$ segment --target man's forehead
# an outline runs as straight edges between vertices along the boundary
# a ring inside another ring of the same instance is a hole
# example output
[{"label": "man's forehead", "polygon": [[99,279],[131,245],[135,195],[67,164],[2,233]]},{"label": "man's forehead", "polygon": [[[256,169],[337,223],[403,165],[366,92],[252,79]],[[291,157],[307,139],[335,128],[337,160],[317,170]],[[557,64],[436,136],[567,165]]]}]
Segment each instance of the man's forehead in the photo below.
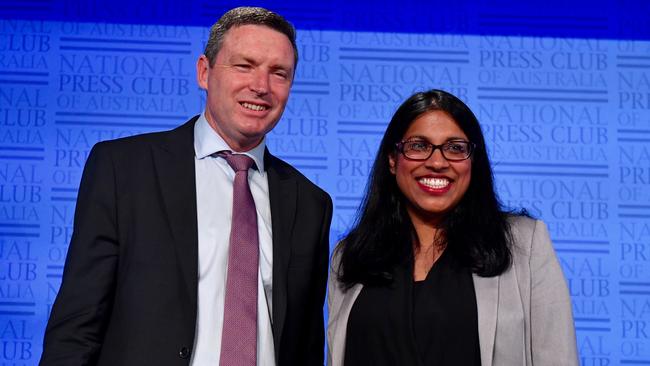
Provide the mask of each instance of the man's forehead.
[{"label": "man's forehead", "polygon": [[[295,67],[295,55],[296,51],[290,41],[289,37],[283,33],[275,29],[265,25],[251,24],[232,26],[224,35],[222,46],[217,54],[217,57],[227,55],[228,58],[239,57],[253,57],[260,50],[247,47],[241,47],[241,41],[245,39],[260,39],[259,29],[248,32],[244,32],[236,31],[248,26],[259,27],[274,32],[282,37],[286,42],[287,47],[291,52],[291,57],[292,65],[287,65],[290,67]],[[266,43],[267,38],[260,38]],[[233,41],[233,34],[236,38],[236,41]],[[227,50],[227,52],[222,52],[223,50]]]}]

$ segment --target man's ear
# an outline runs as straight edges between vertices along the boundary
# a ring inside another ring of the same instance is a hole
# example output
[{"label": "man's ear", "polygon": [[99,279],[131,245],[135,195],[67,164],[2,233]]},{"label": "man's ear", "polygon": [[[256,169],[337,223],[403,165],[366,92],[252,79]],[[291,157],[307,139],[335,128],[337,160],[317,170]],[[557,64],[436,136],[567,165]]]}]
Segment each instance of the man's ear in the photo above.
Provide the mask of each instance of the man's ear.
[{"label": "man's ear", "polygon": [[196,65],[196,74],[198,86],[202,89],[207,90],[208,86],[208,81],[209,71],[210,67],[208,58],[204,55],[201,55],[198,59]]}]

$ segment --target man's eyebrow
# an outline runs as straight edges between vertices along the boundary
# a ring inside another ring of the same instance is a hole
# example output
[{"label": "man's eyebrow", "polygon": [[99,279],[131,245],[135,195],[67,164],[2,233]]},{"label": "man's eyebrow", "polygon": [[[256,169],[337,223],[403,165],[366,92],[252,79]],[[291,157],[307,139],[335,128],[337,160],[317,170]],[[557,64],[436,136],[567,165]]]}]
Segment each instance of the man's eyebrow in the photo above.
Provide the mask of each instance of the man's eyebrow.
[{"label": "man's eyebrow", "polygon": [[[231,56],[229,61],[232,63],[241,62],[245,62],[258,67],[259,63],[255,59],[249,56],[238,54]],[[294,66],[279,63],[275,63],[270,66],[271,69],[276,70],[283,70],[288,72],[292,70]]]},{"label": "man's eyebrow", "polygon": [[270,67],[273,70],[280,70],[284,71],[289,72],[292,70],[292,67],[290,66],[279,64],[275,64]]},{"label": "man's eyebrow", "polygon": [[248,63],[253,65],[257,65],[257,63],[253,58],[243,55],[233,55],[232,59],[231,57],[231,62],[242,62]]}]

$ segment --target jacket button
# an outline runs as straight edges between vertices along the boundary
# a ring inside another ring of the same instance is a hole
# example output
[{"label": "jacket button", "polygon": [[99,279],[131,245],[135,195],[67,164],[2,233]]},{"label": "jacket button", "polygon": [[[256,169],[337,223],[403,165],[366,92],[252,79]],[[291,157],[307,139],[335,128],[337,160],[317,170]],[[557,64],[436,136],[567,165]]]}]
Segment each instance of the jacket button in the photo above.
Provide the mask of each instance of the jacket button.
[{"label": "jacket button", "polygon": [[189,358],[191,352],[190,351],[187,347],[182,347],[179,351],[179,353],[178,354],[181,359],[185,359]]}]

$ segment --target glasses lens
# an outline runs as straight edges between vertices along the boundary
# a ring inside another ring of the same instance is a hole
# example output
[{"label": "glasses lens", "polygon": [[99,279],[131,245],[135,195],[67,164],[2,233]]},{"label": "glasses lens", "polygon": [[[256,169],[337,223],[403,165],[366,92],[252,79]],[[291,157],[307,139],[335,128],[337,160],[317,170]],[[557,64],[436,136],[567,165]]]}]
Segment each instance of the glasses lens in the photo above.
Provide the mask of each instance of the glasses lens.
[{"label": "glasses lens", "polygon": [[469,142],[465,141],[450,141],[446,143],[441,147],[446,158],[452,160],[463,160],[469,157],[471,152]]},{"label": "glasses lens", "polygon": [[417,160],[422,159],[426,159],[429,157],[432,146],[428,142],[424,141],[408,141],[403,143],[403,153],[407,158]]},{"label": "glasses lens", "polygon": [[434,150],[440,148],[441,152],[445,159],[452,161],[464,160],[470,158],[472,151],[472,143],[463,140],[449,141],[441,145],[434,145],[426,141],[416,141],[406,141],[397,145],[404,156],[409,159],[416,160],[425,160],[429,158]]}]

